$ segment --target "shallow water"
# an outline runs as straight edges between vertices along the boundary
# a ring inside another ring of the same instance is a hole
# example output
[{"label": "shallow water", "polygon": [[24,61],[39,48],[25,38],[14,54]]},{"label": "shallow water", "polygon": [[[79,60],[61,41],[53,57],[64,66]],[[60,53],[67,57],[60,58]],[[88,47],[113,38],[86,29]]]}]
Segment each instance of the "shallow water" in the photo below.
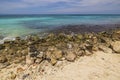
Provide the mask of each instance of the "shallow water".
[{"label": "shallow water", "polygon": [[97,15],[93,14],[95,15],[0,15],[0,35],[5,36],[12,36],[10,37],[21,36],[31,34],[32,34],[40,32],[45,32],[49,30],[56,28],[54,27],[59,27],[63,25],[74,25],[78,24],[76,25],[83,24],[118,24],[120,21],[120,15]]}]

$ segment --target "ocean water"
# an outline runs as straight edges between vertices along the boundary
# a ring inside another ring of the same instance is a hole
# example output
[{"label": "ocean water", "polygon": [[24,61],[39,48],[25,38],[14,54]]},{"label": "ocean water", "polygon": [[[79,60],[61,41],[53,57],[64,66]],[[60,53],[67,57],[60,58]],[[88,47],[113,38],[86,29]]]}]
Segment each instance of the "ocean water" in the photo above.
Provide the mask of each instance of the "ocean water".
[{"label": "ocean water", "polygon": [[66,15],[0,15],[0,35],[8,37],[8,36],[11,37],[21,36],[31,34],[42,32],[45,32],[55,28],[56,27],[60,27],[64,25],[71,25],[88,24],[119,24],[120,22],[120,15],[109,15],[105,14],[99,15],[94,14],[92,15],[87,14],[85,15],[81,14],[73,15],[64,14]]}]

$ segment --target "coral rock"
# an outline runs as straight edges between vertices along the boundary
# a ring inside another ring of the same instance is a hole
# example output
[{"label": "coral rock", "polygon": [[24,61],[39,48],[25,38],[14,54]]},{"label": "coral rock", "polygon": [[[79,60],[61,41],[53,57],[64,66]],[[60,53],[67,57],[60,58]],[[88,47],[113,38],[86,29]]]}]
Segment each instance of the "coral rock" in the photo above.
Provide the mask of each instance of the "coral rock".
[{"label": "coral rock", "polygon": [[72,53],[70,50],[68,53],[67,51],[66,57],[65,55],[66,60],[73,62],[76,58],[77,57],[75,53]]},{"label": "coral rock", "polygon": [[120,41],[116,41],[111,44],[111,45],[114,51],[118,53],[120,53]]}]

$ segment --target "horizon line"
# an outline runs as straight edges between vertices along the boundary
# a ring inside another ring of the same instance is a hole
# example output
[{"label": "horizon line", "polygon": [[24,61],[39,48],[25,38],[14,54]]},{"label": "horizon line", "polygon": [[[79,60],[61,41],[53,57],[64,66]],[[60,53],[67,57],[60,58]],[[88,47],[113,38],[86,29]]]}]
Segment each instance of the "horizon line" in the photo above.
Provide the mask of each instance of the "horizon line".
[{"label": "horizon line", "polygon": [[113,13],[115,14],[111,13],[99,13],[101,14],[94,13],[96,14],[92,13],[86,14],[87,13],[82,14],[84,13],[80,14],[82,13],[68,13],[70,14],[66,13],[63,13],[59,14],[61,13],[57,14],[59,13],[52,14],[54,13],[50,13],[46,14],[47,13],[43,14],[11,14],[7,13],[9,14],[0,14],[1,15],[120,15],[120,13]]}]

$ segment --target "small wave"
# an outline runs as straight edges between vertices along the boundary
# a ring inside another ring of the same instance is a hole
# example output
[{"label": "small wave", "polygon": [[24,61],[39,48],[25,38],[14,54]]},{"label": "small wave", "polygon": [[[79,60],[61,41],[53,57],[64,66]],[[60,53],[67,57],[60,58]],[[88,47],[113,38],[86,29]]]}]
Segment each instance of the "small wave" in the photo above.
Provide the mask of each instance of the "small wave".
[{"label": "small wave", "polygon": [[15,40],[15,37],[9,37],[11,36],[7,37],[4,37],[4,38],[0,40],[0,44],[3,44],[5,40],[6,41],[11,41]]}]

